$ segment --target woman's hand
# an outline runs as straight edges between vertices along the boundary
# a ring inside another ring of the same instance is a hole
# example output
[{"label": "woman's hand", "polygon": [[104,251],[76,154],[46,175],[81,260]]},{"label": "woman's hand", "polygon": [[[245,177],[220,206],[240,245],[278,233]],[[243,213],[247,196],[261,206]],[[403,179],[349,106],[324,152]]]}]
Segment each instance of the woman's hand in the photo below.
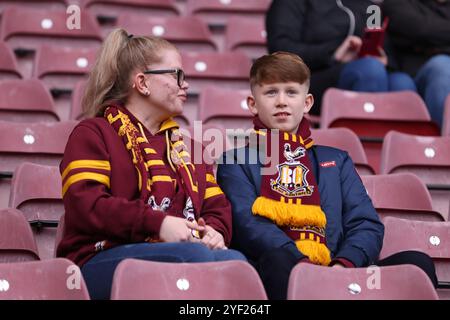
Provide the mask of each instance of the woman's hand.
[{"label": "woman's hand", "polygon": [[174,242],[191,241],[192,235],[192,230],[195,230],[201,233],[205,231],[205,227],[198,224],[194,222],[191,222],[183,218],[176,217],[170,216],[166,216],[163,221],[161,225],[159,236],[160,239],[165,242]]},{"label": "woman's hand", "polygon": [[358,54],[361,48],[362,44],[362,40],[360,37],[356,36],[348,36],[336,50],[334,54],[334,59],[342,63],[347,63],[355,60],[358,58]]},{"label": "woman's hand", "polygon": [[201,241],[199,241],[208,247],[208,248],[213,249],[227,249],[226,245],[225,247],[224,239],[221,233],[220,233],[213,228],[207,225],[203,218],[199,218],[198,222],[198,226],[205,228],[203,229],[205,230],[200,232]]}]

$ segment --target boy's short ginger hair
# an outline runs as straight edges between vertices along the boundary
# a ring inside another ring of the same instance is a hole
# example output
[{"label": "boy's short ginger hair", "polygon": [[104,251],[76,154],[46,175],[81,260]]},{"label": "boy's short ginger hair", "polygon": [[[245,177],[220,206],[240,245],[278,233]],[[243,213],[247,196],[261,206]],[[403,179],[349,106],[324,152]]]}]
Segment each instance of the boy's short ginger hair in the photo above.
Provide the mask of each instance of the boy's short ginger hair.
[{"label": "boy's short ginger hair", "polygon": [[310,69],[298,55],[287,52],[279,51],[271,54],[262,56],[255,61],[252,66],[250,72],[250,85],[252,89],[255,85],[270,84],[281,82],[296,82],[302,85],[306,84],[306,85],[309,90],[310,78]]}]

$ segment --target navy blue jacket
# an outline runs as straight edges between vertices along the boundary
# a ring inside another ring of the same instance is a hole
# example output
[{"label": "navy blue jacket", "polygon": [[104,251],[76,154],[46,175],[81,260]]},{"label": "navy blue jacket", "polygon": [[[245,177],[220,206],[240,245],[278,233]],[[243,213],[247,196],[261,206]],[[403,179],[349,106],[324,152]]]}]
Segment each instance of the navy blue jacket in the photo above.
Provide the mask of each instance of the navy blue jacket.
[{"label": "navy blue jacket", "polygon": [[[321,207],[327,217],[326,234],[327,246],[330,250],[332,259],[345,258],[358,267],[367,266],[377,261],[382,245],[384,233],[384,228],[349,155],[344,151],[326,146],[315,146],[307,151],[313,166],[312,170],[318,183],[321,201]],[[247,147],[230,151],[223,156],[223,164],[219,164],[217,175],[218,183],[232,204],[233,218],[233,228],[232,247],[244,253],[250,260],[257,261],[261,255],[269,250],[284,247],[288,249],[300,259],[304,257],[297,249],[294,242],[281,229],[268,219],[257,215],[253,215],[251,209],[255,199],[260,195],[261,173],[260,175],[261,163],[256,150]],[[320,166],[320,163],[335,161],[335,166]],[[256,164],[249,164],[249,158],[258,160]]]}]

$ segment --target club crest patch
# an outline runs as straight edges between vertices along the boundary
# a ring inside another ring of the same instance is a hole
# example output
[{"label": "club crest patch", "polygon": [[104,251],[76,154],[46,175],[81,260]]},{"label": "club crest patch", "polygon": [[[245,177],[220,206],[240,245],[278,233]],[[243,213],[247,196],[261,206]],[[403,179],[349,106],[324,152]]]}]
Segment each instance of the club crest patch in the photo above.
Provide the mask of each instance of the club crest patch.
[{"label": "club crest patch", "polygon": [[277,165],[278,175],[277,179],[271,179],[270,185],[272,190],[287,197],[311,196],[314,187],[308,184],[307,175],[310,170],[297,159],[305,156],[306,149],[300,146],[293,151],[292,152],[290,143],[285,143],[284,148],[283,155],[286,161]]}]

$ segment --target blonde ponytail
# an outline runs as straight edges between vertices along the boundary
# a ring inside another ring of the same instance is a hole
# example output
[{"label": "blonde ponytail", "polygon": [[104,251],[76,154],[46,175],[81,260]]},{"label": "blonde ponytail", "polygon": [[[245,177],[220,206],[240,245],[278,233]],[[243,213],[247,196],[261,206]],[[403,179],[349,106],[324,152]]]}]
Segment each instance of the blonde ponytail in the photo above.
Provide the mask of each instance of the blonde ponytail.
[{"label": "blonde ponytail", "polygon": [[102,115],[107,105],[113,101],[117,101],[125,104],[128,96],[131,84],[130,77],[132,71],[136,69],[145,70],[148,65],[160,62],[162,57],[160,55],[162,49],[176,49],[172,44],[161,38],[145,36],[139,36],[135,37],[131,36],[123,29],[115,29],[106,38],[98,55],[94,66],[89,76],[82,102],[83,110],[85,117],[90,117]]}]

